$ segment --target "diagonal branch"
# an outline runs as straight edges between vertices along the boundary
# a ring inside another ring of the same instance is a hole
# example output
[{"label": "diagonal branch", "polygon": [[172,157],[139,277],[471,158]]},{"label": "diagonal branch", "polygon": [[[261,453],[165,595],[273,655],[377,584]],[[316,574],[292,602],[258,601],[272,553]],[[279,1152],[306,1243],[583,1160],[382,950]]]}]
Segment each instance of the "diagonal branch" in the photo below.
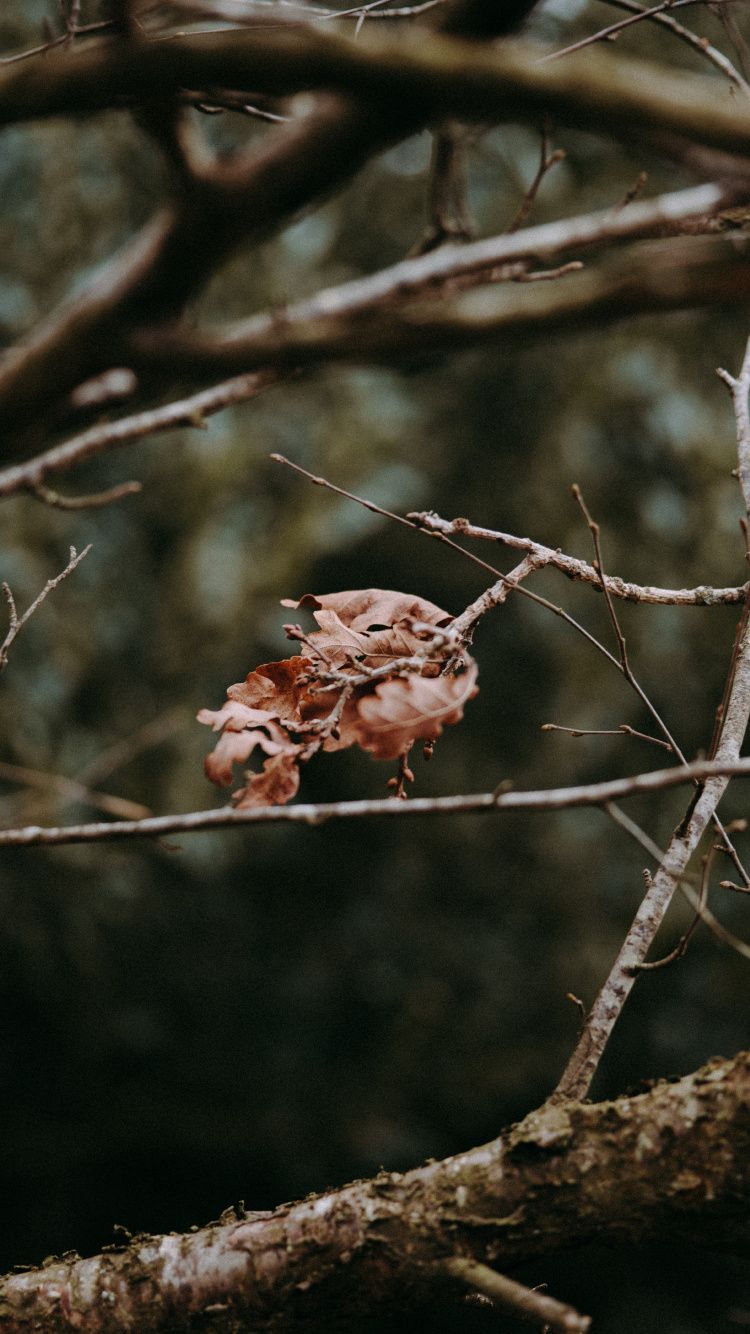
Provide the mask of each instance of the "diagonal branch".
[{"label": "diagonal branch", "polygon": [[[648,13],[645,6],[638,4],[636,0],[605,0],[605,2],[619,8],[641,13],[651,21],[670,30],[673,34],[704,56],[729,78],[733,84],[746,95],[750,97],[750,86],[723,53],[709,43],[706,38],[701,38],[678,22],[671,14],[661,12],[657,13],[652,12]],[[722,5],[722,13],[726,11]]]},{"label": "diagonal branch", "polygon": [[0,647],[0,673],[4,670],[8,661],[8,651],[20,631],[50,593],[75,570],[91,549],[91,543],[78,555],[74,547],[70,547],[70,560],[64,570],[55,577],[50,579],[21,617],[18,616],[14,597],[7,583],[2,584],[10,616],[10,626]]},{"label": "diagonal branch", "polygon": [[138,413],[111,423],[100,424],[24,463],[0,471],[0,499],[25,490],[39,492],[46,477],[105,452],[151,435],[187,426],[205,428],[205,418],[228,407],[245,401],[277,383],[281,377],[277,371],[240,376],[164,407]]},{"label": "diagonal branch", "polygon": [[[709,822],[716,821],[716,809],[730,778],[717,776],[698,786],[684,819],[675,831],[657,872],[647,887],[647,891],[614,965],[591,1010],[576,1048],[557,1087],[557,1095],[569,1097],[585,1097],[610,1035],[640,971],[681,878]],[[750,717],[750,628],[744,619],[742,637],[730,668],[731,683],[715,759],[730,762],[738,758]],[[737,473],[746,507],[750,513],[750,414],[748,408],[748,393],[750,389],[750,343],[749,339],[741,373],[736,379],[723,370],[719,372],[732,391],[736,418],[739,465]]]},{"label": "diagonal branch", "polygon": [[[750,1095],[750,1057],[741,1054],[732,1061],[716,1060],[676,1083],[661,1083],[647,1093],[600,1104],[547,1104],[488,1144],[404,1173],[381,1170],[376,1177],[266,1212],[228,1209],[219,1220],[194,1233],[127,1238],[103,1254],[83,1260],[74,1252],[39,1269],[10,1275],[0,1284],[0,1334],[68,1334],[72,1324],[82,1334],[165,1334],[176,1329],[197,1334],[209,1324],[221,1330],[327,1328],[449,1299],[472,1280],[487,1292],[491,1280],[480,1266],[509,1268],[533,1258],[597,1242],[644,1245],[667,1239],[745,1254],[750,1238],[750,1146],[746,1111]],[[581,1332],[585,1320],[568,1308],[567,1329]],[[492,1296],[511,1295],[498,1276]]]},{"label": "diagonal branch", "polygon": [[263,316],[215,331],[192,331],[183,325],[136,333],[128,346],[117,352],[129,365],[159,376],[180,374],[198,377],[225,375],[262,367],[288,368],[332,362],[385,362],[490,342],[517,344],[522,340],[588,328],[637,315],[719,305],[750,299],[750,237],[740,233],[727,237],[682,236],[668,242],[642,242],[608,258],[603,264],[548,283],[486,285],[462,295],[341,315],[304,310],[292,321]]}]

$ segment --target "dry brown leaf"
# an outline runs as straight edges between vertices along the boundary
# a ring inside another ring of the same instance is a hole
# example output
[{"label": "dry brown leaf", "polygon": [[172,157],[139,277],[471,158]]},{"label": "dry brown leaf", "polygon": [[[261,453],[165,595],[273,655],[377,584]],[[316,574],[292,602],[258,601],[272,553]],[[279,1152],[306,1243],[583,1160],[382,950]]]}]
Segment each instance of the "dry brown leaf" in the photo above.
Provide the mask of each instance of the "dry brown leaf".
[{"label": "dry brown leaf", "polygon": [[251,708],[267,709],[274,718],[292,718],[297,714],[298,704],[303,690],[297,683],[298,676],[312,666],[311,660],[301,656],[296,656],[285,660],[261,665],[248,675],[245,682],[230,686],[227,692],[229,699]]},{"label": "dry brown leaf", "polygon": [[221,736],[214,749],[206,758],[204,766],[208,778],[218,786],[227,786],[234,780],[233,765],[247,760],[257,745],[268,755],[274,756],[288,749],[289,738],[287,736],[287,745],[271,740],[265,733],[258,730],[237,731],[226,729]]},{"label": "dry brown leaf", "polygon": [[292,747],[265,761],[262,773],[245,774],[250,780],[246,787],[235,795],[237,809],[285,804],[296,795],[299,785],[298,753],[303,747]]},{"label": "dry brown leaf", "polygon": [[393,759],[403,754],[415,739],[434,740],[441,734],[444,725],[457,722],[463,717],[463,705],[477,693],[477,665],[473,661],[463,675],[432,678],[417,676],[390,680],[377,684],[375,692],[358,699],[357,741],[362,748],[371,751],[375,759]]},{"label": "dry brown leaf", "polygon": [[430,601],[389,590],[367,589],[318,596],[307,594],[296,603],[286,599],[281,604],[296,609],[309,607],[321,629],[308,635],[308,642],[339,667],[353,660],[371,668],[383,666],[391,659],[412,656],[422,642],[403,622],[417,621],[437,627],[447,626],[453,618]]},{"label": "dry brown leaf", "polygon": [[[220,711],[202,710],[197,719],[223,734],[205,764],[207,775],[221,787],[231,783],[233,764],[244,762],[257,746],[268,756],[261,773],[246,773],[246,786],[233,796],[240,808],[285,803],[295,795],[299,782],[299,764],[321,749],[328,752],[358,744],[378,759],[392,759],[404,754],[415,740],[435,741],[445,725],[461,719],[465,702],[476,693],[477,664],[465,652],[460,675],[440,675],[453,651],[447,642],[436,640],[429,659],[423,656],[430,632],[421,627],[448,628],[453,618],[431,602],[390,590],[366,589],[284,601],[284,606],[311,609],[320,628],[308,635],[299,656],[259,666],[241,683],[228,687],[228,701]],[[391,664],[399,674],[366,680],[368,672]],[[394,662],[409,659],[409,674]],[[331,667],[344,674],[330,679]]]}]

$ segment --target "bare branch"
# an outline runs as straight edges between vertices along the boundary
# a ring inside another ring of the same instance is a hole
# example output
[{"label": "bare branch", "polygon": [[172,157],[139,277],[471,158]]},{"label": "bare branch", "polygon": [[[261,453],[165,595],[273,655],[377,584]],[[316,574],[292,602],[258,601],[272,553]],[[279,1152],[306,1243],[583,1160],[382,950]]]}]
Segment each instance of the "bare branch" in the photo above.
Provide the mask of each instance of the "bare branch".
[{"label": "bare branch", "polygon": [[[527,552],[542,565],[558,569],[570,579],[587,583],[602,592],[602,582],[599,572],[584,561],[525,538],[477,526],[462,518],[449,521],[432,512],[412,512],[406,517],[430,531],[488,540]],[[669,590],[629,583],[617,577],[605,576],[607,589],[611,596],[635,602],[655,604],[709,606],[741,603],[746,599],[750,584],[731,588],[716,589],[702,585],[695,589]]]},{"label": "bare branch", "polygon": [[71,54],[58,48],[26,62],[22,71],[13,66],[0,68],[0,123],[74,112],[101,110],[133,97],[162,96],[176,89],[220,85],[285,96],[323,86],[348,95],[382,97],[386,103],[420,102],[422,121],[436,117],[490,123],[510,115],[535,122],[546,112],[557,122],[624,136],[648,120],[654,130],[671,131],[707,145],[742,154],[750,153],[750,107],[729,104],[706,79],[663,68],[632,59],[615,58],[603,49],[576,55],[566,61],[540,64],[535,47],[517,42],[488,47],[421,30],[382,40],[366,32],[359,43],[301,26],[292,28],[215,31],[128,43],[115,40]]},{"label": "bare branch", "polygon": [[[678,22],[669,14],[661,12],[649,14],[650,20],[669,29],[672,33],[708,59],[717,68],[728,77],[735,86],[742,91],[744,95],[750,97],[750,87],[723,53],[709,43],[707,39],[701,38]],[[638,4],[636,0],[604,0],[610,5],[633,12],[639,11],[646,15],[646,7]]]},{"label": "bare branch", "polygon": [[561,1334],[585,1334],[591,1323],[591,1317],[582,1316],[573,1308],[535,1289],[530,1289],[519,1283],[472,1259],[455,1258],[444,1262],[444,1269],[452,1277],[458,1279],[472,1289],[481,1292],[500,1308],[533,1324],[542,1326],[544,1330],[554,1330]]},{"label": "bare branch", "polygon": [[[44,478],[92,457],[150,435],[187,426],[205,428],[205,418],[225,408],[245,401],[280,381],[280,373],[272,371],[242,375],[167,406],[135,414],[112,423],[100,424],[24,463],[0,471],[0,499],[27,489],[39,495],[47,490],[42,485]],[[49,502],[48,495],[55,492],[40,495],[47,503],[60,504],[61,498]],[[131,489],[141,484],[125,483]],[[64,508],[79,507],[66,502]],[[109,503],[103,499],[97,503]]]},{"label": "bare branch", "polygon": [[[633,11],[632,17],[611,25],[565,48],[553,52],[541,58],[540,63],[548,62],[579,51],[603,40],[614,41],[623,30],[644,19],[658,20],[666,18],[664,11],[703,3],[703,0],[662,0],[659,4],[648,9],[636,4],[623,4],[619,6]],[[676,34],[687,40],[694,39],[689,43],[707,54],[707,47],[713,57],[719,54],[720,60],[712,60],[746,95],[750,96],[750,87],[737,72],[728,60],[719,53],[683,28],[673,20],[669,25]],[[714,0],[715,7],[726,23],[724,0]],[[616,0],[609,0],[614,4]]]},{"label": "bare branch", "polygon": [[[716,808],[728,784],[728,777],[714,777],[699,786],[683,821],[677,828],[656,874],[649,886],[616,961],[590,1013],[581,1037],[558,1086],[557,1092],[565,1096],[585,1097],[611,1033],[672,899],[676,887],[707,826],[715,817]],[[739,651],[716,760],[732,762],[738,756],[750,715],[750,635],[746,629]]]},{"label": "bare branch", "polygon": [[142,820],[48,828],[35,825],[0,831],[0,846],[51,845],[79,842],[94,842],[133,837],[152,837],[172,833],[259,823],[289,822],[315,826],[332,819],[356,819],[374,817],[421,816],[532,810],[542,811],[597,806],[690,783],[750,775],[750,758],[724,760],[720,758],[595,784],[534,791],[486,793],[432,798],[412,798],[407,803],[383,799],[251,808],[239,810],[228,807],[179,815],[165,815]]},{"label": "bare branch", "polygon": [[661,739],[638,731],[626,724],[621,724],[617,729],[579,729],[548,723],[541,726],[541,731],[558,731],[567,733],[574,737],[579,738],[585,736],[606,735],[621,736],[625,734],[651,742],[671,752],[673,748],[670,743]]},{"label": "bare branch", "polygon": [[[750,1058],[742,1054],[731,1061],[716,1060],[675,1083],[661,1083],[646,1093],[596,1105],[548,1102],[488,1144],[405,1173],[381,1171],[376,1177],[264,1213],[229,1210],[209,1227],[182,1235],[129,1237],[103,1255],[83,1259],[72,1253],[39,1269],[8,1275],[0,1286],[4,1334],[25,1334],[30,1325],[43,1334],[65,1334],[74,1310],[79,1334],[99,1334],[102,1326],[102,1294],[107,1292],[106,1325],[111,1334],[166,1334],[169,1330],[200,1331],[210,1322],[238,1322],[245,1329],[273,1328],[283,1333],[304,1327],[340,1325],[415,1308],[453,1295],[457,1281],[493,1287],[492,1301],[509,1292],[502,1282],[466,1264],[510,1266],[591,1242],[650,1245],[659,1240],[744,1250],[749,1242],[750,1160],[746,1122],[750,1087]],[[572,1334],[582,1330],[584,1318],[571,1311],[564,1326]],[[452,1278],[439,1261],[460,1261]]]},{"label": "bare branch", "polygon": [[[701,902],[701,897],[695,893],[691,886],[693,882],[698,882],[698,877],[691,873],[684,873],[680,879],[679,886],[683,895],[696,911],[700,918],[719,942],[726,945],[745,958],[750,959],[750,946],[727,930],[715,917],[709,908]],[[611,818],[635,839],[654,859],[659,866],[664,859],[665,854],[634,821],[613,802],[609,802],[604,808]],[[733,885],[729,882],[720,882],[720,886],[733,889],[743,893],[748,893],[746,887]]]},{"label": "bare branch", "polygon": [[735,473],[740,485],[746,514],[750,516],[750,409],[748,403],[748,396],[750,392],[750,338],[746,347],[742,366],[739,377],[735,378],[725,370],[720,368],[717,373],[729,387],[732,395],[736,426],[738,450],[738,468]]},{"label": "bare branch", "polygon": [[718,15],[733,45],[739,59],[745,78],[750,77],[750,51],[738,25],[731,7],[713,0],[708,8]]},{"label": "bare branch", "polygon": [[68,511],[104,507],[129,495],[139,494],[142,490],[142,483],[138,481],[129,481],[112,487],[105,491],[88,495],[73,497],[64,496],[57,492],[41,484],[34,487],[32,493],[45,504]]},{"label": "bare branch", "polygon": [[530,212],[544,178],[550,169],[557,163],[565,159],[566,155],[565,150],[559,149],[549,154],[549,119],[545,119],[542,130],[539,165],[535,176],[526,194],[518,211],[507,229],[506,234],[513,234],[523,226]]},{"label": "bare branch", "polygon": [[642,243],[608,258],[604,264],[553,283],[484,285],[481,290],[408,305],[393,305],[345,318],[338,314],[287,320],[264,315],[218,331],[194,331],[182,326],[134,334],[127,353],[133,364],[159,376],[179,372],[199,376],[226,374],[253,366],[290,368],[330,361],[389,361],[447,348],[455,349],[488,341],[518,344],[518,340],[605,324],[637,314],[682,310],[750,299],[750,237],[738,233],[728,237],[682,236],[668,242]]},{"label": "bare branch", "polygon": [[74,547],[70,547],[70,561],[62,572],[48,581],[43,589],[24,614],[19,619],[12,592],[6,583],[2,584],[10,614],[10,625],[4,640],[0,646],[0,673],[4,670],[8,660],[8,651],[19,632],[45,599],[80,563],[92,548],[90,544],[78,555]]}]

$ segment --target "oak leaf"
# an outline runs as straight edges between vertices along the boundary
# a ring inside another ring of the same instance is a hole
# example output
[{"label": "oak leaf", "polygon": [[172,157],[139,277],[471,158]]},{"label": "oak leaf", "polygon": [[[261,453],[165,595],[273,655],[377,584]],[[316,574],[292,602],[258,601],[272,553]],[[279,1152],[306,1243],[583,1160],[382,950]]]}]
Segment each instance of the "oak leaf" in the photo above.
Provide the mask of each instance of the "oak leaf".
[{"label": "oak leaf", "polygon": [[433,741],[441,734],[444,725],[457,722],[463,717],[463,705],[477,693],[477,665],[473,661],[461,676],[446,675],[433,678],[412,675],[404,679],[391,679],[376,685],[374,693],[358,700],[357,740],[362,749],[370,751],[375,759],[394,759],[404,753],[416,739]]},{"label": "oak leaf", "polygon": [[303,747],[290,747],[265,761],[262,773],[246,773],[247,785],[239,793],[235,794],[236,808],[241,809],[285,804],[296,795],[299,785],[298,756]]},{"label": "oak leaf", "polygon": [[231,783],[234,764],[245,762],[257,747],[267,756],[261,773],[246,772],[246,785],[232,796],[238,808],[285,803],[297,793],[300,765],[318,750],[333,751],[357,744],[377,759],[392,759],[404,755],[417,738],[432,744],[445,725],[461,720],[465,703],[476,693],[477,664],[448,631],[453,617],[427,600],[390,590],[364,589],[284,601],[284,606],[311,610],[320,629],[307,635],[297,626],[287,626],[288,638],[301,641],[301,654],[257,667],[243,682],[229,687],[227,702],[220,711],[201,710],[197,720],[223,733],[205,764],[207,776],[221,787]]},{"label": "oak leaf", "polygon": [[296,609],[309,607],[321,629],[307,636],[307,642],[337,667],[354,661],[365,667],[380,667],[397,658],[409,657],[419,648],[420,640],[408,627],[409,622],[414,621],[437,627],[447,626],[453,618],[429,601],[389,590],[366,589],[317,596],[308,594],[298,601],[283,600],[282,605]]},{"label": "oak leaf", "polygon": [[230,686],[227,692],[229,699],[251,708],[267,709],[273,718],[292,717],[296,714],[300,697],[304,693],[298,682],[298,677],[311,665],[304,657],[296,656],[289,659],[261,665],[249,674],[245,682]]},{"label": "oak leaf", "polygon": [[233,780],[233,764],[246,761],[257,745],[270,756],[277,755],[291,744],[289,736],[274,720],[274,713],[264,710],[252,709],[231,700],[218,712],[202,709],[197,716],[199,722],[212,726],[214,731],[224,730],[213,752],[206,757],[205,770],[208,777],[219,786],[228,786]]}]

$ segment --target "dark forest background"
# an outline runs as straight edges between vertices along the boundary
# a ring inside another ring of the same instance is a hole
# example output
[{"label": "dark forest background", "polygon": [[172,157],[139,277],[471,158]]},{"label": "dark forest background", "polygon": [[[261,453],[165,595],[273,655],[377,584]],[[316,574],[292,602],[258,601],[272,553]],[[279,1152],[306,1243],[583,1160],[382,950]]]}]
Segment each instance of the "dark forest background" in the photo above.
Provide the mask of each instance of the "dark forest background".
[{"label": "dark forest background", "polygon": [[[0,1269],[76,1248],[86,1255],[112,1240],[112,1224],[156,1232],[201,1225],[238,1200],[259,1209],[386,1167],[399,1170],[487,1140],[550,1093],[574,1044],[580,1019],[566,992],[592,1003],[641,896],[645,855],[599,811],[206,832],[154,844],[4,850],[0,863]],[[201,770],[211,735],[193,720],[259,663],[288,655],[279,598],[368,586],[404,589],[458,614],[487,582],[472,563],[309,484],[268,459],[272,450],[396,511],[430,507],[590,556],[589,537],[569,488],[577,481],[601,527],[608,571],[666,587],[744,581],[731,404],[714,368],[738,369],[750,322],[747,308],[635,321],[615,328],[386,367],[338,367],[307,373],[194,431],[177,432],[83,466],[60,489],[92,491],[135,476],[144,492],[102,511],[64,514],[24,497],[5,502],[0,522],[0,570],[23,607],[66,562],[70,543],[94,549],[21,634],[0,687],[0,760],[70,777],[103,774],[93,785],[164,813],[224,804]],[[541,724],[650,729],[648,717],[617,674],[563,623],[526,601],[512,599],[476,632],[481,691],[426,764],[415,758],[419,795],[598,780],[661,765],[663,752],[634,739],[542,733]],[[156,152],[125,111],[7,129],[0,136],[0,334],[12,342],[85,279],[153,212],[167,188]],[[260,249],[238,254],[214,280],[199,314],[236,317],[375,269],[406,254],[426,226],[430,137],[425,133],[375,160],[348,189]],[[750,1046],[749,965],[700,930],[683,962],[640,980],[597,1077],[597,1099]],[[594,1314],[596,1333],[725,1331],[750,1321],[750,1263],[679,1249],[642,1253],[593,1251],[532,1266],[521,1275]],[[691,758],[708,745],[734,636],[733,608],[623,608],[634,668]],[[568,157],[545,180],[533,221],[615,205],[645,168],[648,195],[689,182],[659,162],[583,133],[554,133]],[[506,227],[536,169],[538,135],[504,126],[475,136],[469,154],[469,199],[481,235]],[[304,773],[302,800],[381,796],[394,767],[348,752],[315,758]],[[80,821],[95,812],[1,781],[1,823]],[[534,19],[537,36],[568,40],[608,21],[605,6],[551,0]],[[0,50],[36,44],[50,2],[6,0],[0,20]],[[533,584],[608,638],[601,597],[547,573]],[[445,1308],[408,1321],[409,1330],[516,1329],[493,1313]],[[631,808],[655,839],[665,841],[685,801],[682,792]],[[227,114],[200,122],[220,146],[265,133],[262,125]],[[152,722],[159,739],[110,773],[99,757]],[[692,66],[695,58],[640,27],[622,46]],[[717,887],[711,904],[731,930],[750,936],[748,903]],[[671,949],[690,918],[676,903],[659,944]],[[747,815],[747,787],[734,787],[726,815]],[[719,24],[701,12],[693,25],[721,45]],[[509,569],[513,555],[490,547],[477,553]]]}]

